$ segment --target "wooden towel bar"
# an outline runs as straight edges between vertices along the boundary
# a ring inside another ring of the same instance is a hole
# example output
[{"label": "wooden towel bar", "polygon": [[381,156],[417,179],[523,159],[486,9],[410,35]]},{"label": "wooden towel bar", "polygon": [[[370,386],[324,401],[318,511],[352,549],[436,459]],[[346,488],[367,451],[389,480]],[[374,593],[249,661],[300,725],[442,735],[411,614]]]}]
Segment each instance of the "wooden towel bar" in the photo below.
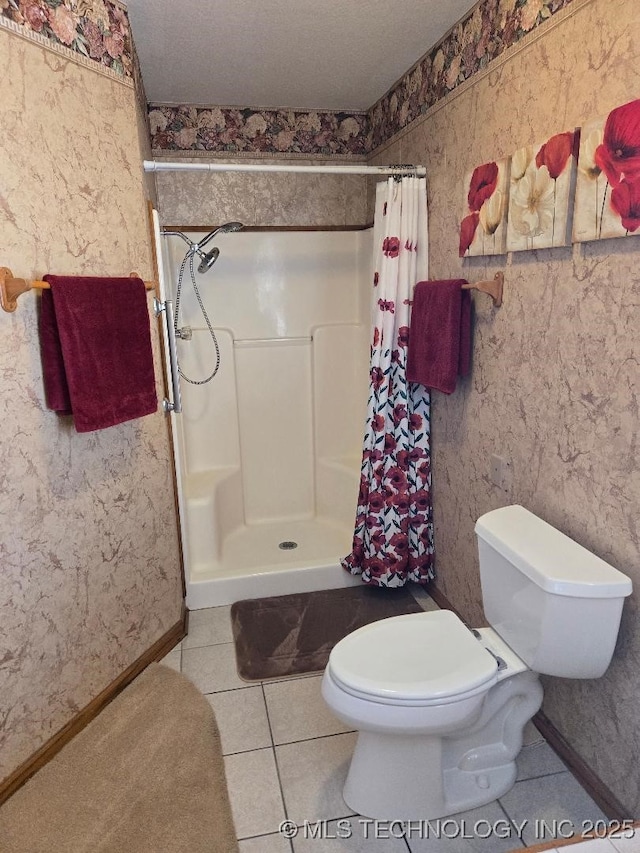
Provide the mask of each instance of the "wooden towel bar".
[{"label": "wooden towel bar", "polygon": [[[41,280],[30,280],[19,278],[14,278],[10,269],[5,267],[0,267],[0,306],[6,312],[14,312],[17,307],[17,299],[24,293],[34,289],[49,289],[50,285],[46,282]],[[157,287],[156,281],[144,281],[146,290],[155,290]],[[138,277],[136,273],[130,273],[131,277]]]}]

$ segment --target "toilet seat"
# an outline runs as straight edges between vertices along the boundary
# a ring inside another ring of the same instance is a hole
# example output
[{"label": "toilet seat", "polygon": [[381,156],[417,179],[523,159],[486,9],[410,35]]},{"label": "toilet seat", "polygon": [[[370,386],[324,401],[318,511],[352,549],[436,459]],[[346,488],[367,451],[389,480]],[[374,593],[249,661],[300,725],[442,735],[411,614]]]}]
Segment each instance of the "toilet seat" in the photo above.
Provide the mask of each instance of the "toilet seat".
[{"label": "toilet seat", "polygon": [[346,692],[354,696],[386,704],[418,706],[439,705],[463,700],[488,690],[497,680],[497,661],[453,612],[442,610],[392,617],[375,622],[358,629],[336,644],[330,655],[328,670],[334,681]]}]

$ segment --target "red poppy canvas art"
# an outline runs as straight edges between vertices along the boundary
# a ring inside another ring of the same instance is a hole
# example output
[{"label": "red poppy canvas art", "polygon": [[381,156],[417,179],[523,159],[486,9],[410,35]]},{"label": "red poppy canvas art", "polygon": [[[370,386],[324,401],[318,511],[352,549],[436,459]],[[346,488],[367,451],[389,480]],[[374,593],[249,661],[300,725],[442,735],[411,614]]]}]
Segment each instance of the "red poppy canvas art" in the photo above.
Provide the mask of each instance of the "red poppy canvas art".
[{"label": "red poppy canvas art", "polygon": [[460,224],[459,247],[459,257],[502,254],[506,251],[506,221],[509,163],[507,158],[477,166],[465,179],[464,214]]},{"label": "red poppy canvas art", "polygon": [[611,111],[608,116],[588,122],[582,130],[579,156],[573,230],[573,239],[577,242],[640,234],[640,98],[618,107]]},{"label": "red poppy canvas art", "polygon": [[570,224],[578,149],[579,131],[568,131],[553,135],[544,142],[521,148],[511,158],[508,225],[507,230],[507,251],[515,251],[564,246],[570,243]]}]

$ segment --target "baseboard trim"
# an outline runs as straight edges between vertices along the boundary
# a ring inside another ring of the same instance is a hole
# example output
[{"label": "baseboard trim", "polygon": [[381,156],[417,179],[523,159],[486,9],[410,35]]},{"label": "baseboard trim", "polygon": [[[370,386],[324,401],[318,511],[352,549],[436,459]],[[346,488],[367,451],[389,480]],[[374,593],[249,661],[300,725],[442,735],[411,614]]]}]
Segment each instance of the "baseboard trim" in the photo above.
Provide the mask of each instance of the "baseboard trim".
[{"label": "baseboard trim", "polygon": [[[569,770],[602,811],[610,820],[622,822],[630,819],[628,812],[606,785],[572,747],[561,733],[543,712],[539,711],[533,718],[533,722],[542,735],[567,766]],[[453,611],[462,621],[467,622],[451,603],[443,592],[431,584],[426,590],[440,608]]]},{"label": "baseboard trim", "polygon": [[189,612],[183,602],[181,618],[145,652],[75,716],[4,780],[0,784],[0,806],[5,802],[32,776],[55,756],[60,750],[92,720],[132,681],[151,663],[160,660],[186,636],[188,627],[188,616]]}]

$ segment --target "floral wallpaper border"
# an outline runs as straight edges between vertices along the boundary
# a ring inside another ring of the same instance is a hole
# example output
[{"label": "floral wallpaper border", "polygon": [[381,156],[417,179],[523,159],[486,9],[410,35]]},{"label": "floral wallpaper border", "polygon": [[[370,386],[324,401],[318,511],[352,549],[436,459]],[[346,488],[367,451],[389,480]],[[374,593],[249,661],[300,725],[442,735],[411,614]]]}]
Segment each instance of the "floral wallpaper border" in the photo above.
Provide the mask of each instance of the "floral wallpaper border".
[{"label": "floral wallpaper border", "polygon": [[368,111],[370,129],[367,144],[370,152],[386,142],[479,71],[484,70],[489,64],[558,12],[569,6],[574,0],[482,0],[457,24],[423,57]]},{"label": "floral wallpaper border", "polygon": [[260,109],[209,106],[204,107],[149,104],[149,120],[152,148],[161,151],[204,152],[231,154],[298,154],[316,156],[366,156],[369,125],[367,113]]},{"label": "floral wallpaper border", "polygon": [[98,67],[115,75],[132,80],[134,73],[133,47],[128,14],[123,5],[113,0],[0,0],[0,22],[8,24],[13,31],[42,43],[49,42],[51,46],[71,51],[91,67]]}]

